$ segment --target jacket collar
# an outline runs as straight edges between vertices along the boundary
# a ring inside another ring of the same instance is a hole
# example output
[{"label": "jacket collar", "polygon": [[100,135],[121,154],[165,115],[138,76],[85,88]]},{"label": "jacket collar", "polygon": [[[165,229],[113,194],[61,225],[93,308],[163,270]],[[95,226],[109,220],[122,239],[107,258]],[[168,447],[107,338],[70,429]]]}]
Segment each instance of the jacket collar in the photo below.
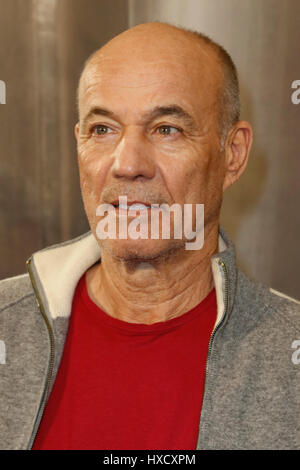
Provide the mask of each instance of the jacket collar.
[{"label": "jacket collar", "polygon": [[[59,317],[69,317],[71,312],[73,296],[77,284],[83,273],[101,258],[101,251],[93,233],[89,232],[81,236],[66,242],[48,247],[33,254],[27,262],[28,269],[38,302],[42,304],[45,312],[50,322]],[[215,327],[221,320],[225,311],[231,311],[234,302],[236,281],[236,262],[234,245],[224,230],[219,226],[219,252],[211,257],[212,269],[216,291],[218,311]]]}]

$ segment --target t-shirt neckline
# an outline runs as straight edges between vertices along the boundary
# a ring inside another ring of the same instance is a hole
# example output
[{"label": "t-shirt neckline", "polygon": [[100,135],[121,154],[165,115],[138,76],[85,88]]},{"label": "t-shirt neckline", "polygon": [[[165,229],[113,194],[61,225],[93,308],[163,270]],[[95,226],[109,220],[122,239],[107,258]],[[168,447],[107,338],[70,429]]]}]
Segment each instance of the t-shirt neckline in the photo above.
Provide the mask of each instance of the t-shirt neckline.
[{"label": "t-shirt neckline", "polygon": [[79,294],[86,307],[91,314],[96,315],[108,325],[119,330],[122,330],[127,333],[138,334],[148,334],[161,332],[171,330],[179,327],[189,321],[195,319],[198,315],[202,315],[209,309],[211,309],[216,301],[216,295],[214,287],[202,301],[190,310],[174,318],[172,318],[166,321],[151,323],[153,324],[135,323],[128,322],[111,316],[106,312],[91,299],[88,293],[86,279],[86,272],[80,280],[78,284]]}]

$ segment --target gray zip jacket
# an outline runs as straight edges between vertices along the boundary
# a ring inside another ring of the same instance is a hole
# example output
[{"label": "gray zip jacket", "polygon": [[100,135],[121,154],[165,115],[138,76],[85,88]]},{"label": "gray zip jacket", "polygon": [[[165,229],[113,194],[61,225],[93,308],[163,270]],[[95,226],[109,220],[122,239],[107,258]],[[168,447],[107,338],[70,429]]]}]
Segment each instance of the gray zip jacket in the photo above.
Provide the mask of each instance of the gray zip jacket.
[{"label": "gray zip jacket", "polygon": [[[200,422],[197,449],[300,449],[300,302],[286,296],[249,279],[237,268],[234,245],[221,227],[219,237],[219,252],[211,257],[211,262],[217,298],[217,318],[210,340],[207,361],[204,396]],[[48,398],[52,389],[62,355],[68,327],[74,291],[81,275],[101,257],[100,249],[94,236],[90,232],[73,240],[47,248],[36,253],[27,261],[28,274],[7,279],[0,282],[0,449],[31,449]]]}]

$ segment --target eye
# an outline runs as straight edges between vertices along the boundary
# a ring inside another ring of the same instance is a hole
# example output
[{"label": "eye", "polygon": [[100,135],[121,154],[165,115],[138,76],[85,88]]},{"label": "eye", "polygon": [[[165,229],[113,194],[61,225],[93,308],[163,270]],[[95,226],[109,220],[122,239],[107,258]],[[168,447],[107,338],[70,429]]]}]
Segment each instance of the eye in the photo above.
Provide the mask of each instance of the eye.
[{"label": "eye", "polygon": [[167,125],[161,125],[163,126],[159,126],[158,129],[159,134],[167,136],[177,134],[175,133],[179,132],[181,131],[177,128],[173,126]]},{"label": "eye", "polygon": [[92,128],[93,134],[100,135],[105,135],[109,133],[109,131],[113,131],[108,126],[104,125],[97,125]]}]

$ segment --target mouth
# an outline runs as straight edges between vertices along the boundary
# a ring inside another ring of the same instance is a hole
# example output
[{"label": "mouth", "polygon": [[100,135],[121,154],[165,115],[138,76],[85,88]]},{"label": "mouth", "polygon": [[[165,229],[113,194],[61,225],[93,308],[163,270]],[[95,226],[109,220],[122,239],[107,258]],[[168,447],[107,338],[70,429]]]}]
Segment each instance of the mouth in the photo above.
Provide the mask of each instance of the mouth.
[{"label": "mouth", "polygon": [[147,202],[143,201],[127,201],[127,203],[119,203],[119,201],[114,201],[111,203],[115,208],[116,209],[123,210],[128,211],[126,210],[137,211],[144,211],[150,209],[151,209],[151,204]]}]

